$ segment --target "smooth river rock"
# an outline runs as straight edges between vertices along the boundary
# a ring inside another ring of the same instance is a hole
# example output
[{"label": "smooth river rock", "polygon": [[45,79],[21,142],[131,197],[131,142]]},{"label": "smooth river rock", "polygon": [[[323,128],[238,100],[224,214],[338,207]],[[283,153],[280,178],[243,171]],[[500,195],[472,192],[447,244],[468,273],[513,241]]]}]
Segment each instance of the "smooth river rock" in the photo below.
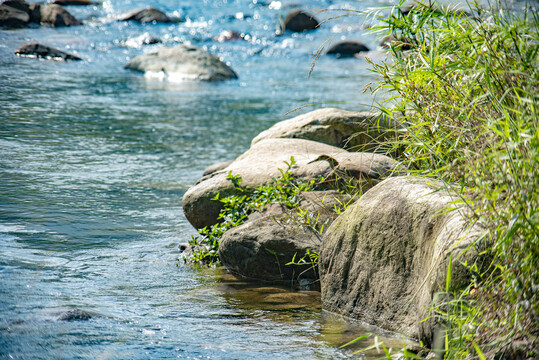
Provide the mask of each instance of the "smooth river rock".
[{"label": "smooth river rock", "polygon": [[472,244],[483,232],[479,226],[469,228],[460,210],[449,212],[444,210],[454,207],[452,198],[435,180],[415,177],[395,177],[386,180],[373,187],[334,221],[324,235],[319,259],[323,305],[326,309],[350,316],[385,329],[399,332],[409,337],[422,340],[427,346],[431,344],[437,327],[433,319],[421,323],[428,315],[428,308],[432,305],[435,294],[445,288],[449,257],[452,252],[452,265],[451,288],[458,289],[469,284],[469,272],[460,262],[473,262],[478,253]]},{"label": "smooth river rock", "polygon": [[286,30],[294,32],[300,32],[312,30],[316,29],[319,25],[319,23],[314,17],[314,16],[300,10],[294,10],[288,14],[284,21],[282,26],[283,30]]},{"label": "smooth river rock", "polygon": [[5,27],[20,27],[27,26],[32,23],[47,23],[57,27],[79,25],[83,24],[61,6],[53,4],[42,5],[34,3],[30,4],[22,0],[5,0],[0,5],[0,26]]},{"label": "smooth river rock", "polygon": [[178,22],[178,19],[175,19],[168,16],[162,11],[158,9],[150,7],[149,8],[139,9],[131,12],[125,15],[118,18],[119,21],[134,21],[142,23],[156,22],[159,23],[169,23]]},{"label": "smooth river rock", "polygon": [[[39,14],[40,18],[39,21],[42,23],[47,23],[52,25],[56,27],[60,27],[81,25],[83,24],[64,8],[62,6],[54,4],[50,4],[46,5],[41,5],[39,8]],[[36,6],[35,11],[37,11],[38,9]]]},{"label": "smooth river rock", "polygon": [[[296,263],[305,255],[307,250],[318,252],[321,244],[321,234],[337,216],[335,210],[351,200],[350,196],[341,194],[333,190],[326,191],[302,192],[299,208],[289,209],[283,205],[275,204],[269,205],[264,213],[256,213],[251,215],[246,223],[226,231],[221,240],[219,248],[219,256],[222,263],[229,271],[246,278],[272,282],[293,282],[303,284],[312,284],[318,280],[318,273],[309,266],[303,265],[285,265],[295,259]],[[309,211],[310,215],[309,222],[302,217],[299,209]]]},{"label": "smooth river rock", "polygon": [[318,179],[321,175],[328,179],[345,175],[355,178],[366,189],[383,178],[391,175],[393,170],[399,167],[391,158],[378,154],[351,152],[329,145],[312,141],[300,139],[266,139],[253,144],[251,148],[225,168],[203,177],[192,187],[185,194],[182,201],[182,207],[187,219],[196,229],[212,225],[218,222],[217,218],[222,206],[219,201],[211,200],[219,193],[224,196],[236,193],[234,185],[226,178],[230,171],[233,175],[240,175],[243,180],[241,184],[253,188],[272,182],[274,178],[280,177],[279,169],[287,170],[285,163],[293,156],[296,162],[291,172],[296,178],[304,180]]},{"label": "smooth river rock", "polygon": [[28,43],[20,46],[15,52],[16,55],[24,57],[30,57],[41,58],[50,60],[65,61],[69,60],[78,61],[83,60],[78,57],[54,48],[36,43]]},{"label": "smooth river rock", "polygon": [[238,78],[236,73],[227,65],[217,57],[201,49],[188,45],[179,45],[172,48],[168,47],[162,47],[155,51],[147,54],[136,56],[123,67],[142,72],[165,73],[169,78],[177,80],[220,81]]},{"label": "smooth river rock", "polygon": [[338,43],[331,47],[327,52],[328,55],[334,55],[340,58],[353,57],[357,54],[361,52],[368,52],[369,48],[365,44],[355,41],[345,41]]},{"label": "smooth river rock", "polygon": [[386,153],[388,148],[380,145],[395,136],[395,130],[399,127],[396,122],[380,112],[355,112],[332,108],[323,108],[279,122],[261,133],[252,140],[252,145],[264,139],[275,138],[294,138],[311,140],[355,151],[377,152]]}]

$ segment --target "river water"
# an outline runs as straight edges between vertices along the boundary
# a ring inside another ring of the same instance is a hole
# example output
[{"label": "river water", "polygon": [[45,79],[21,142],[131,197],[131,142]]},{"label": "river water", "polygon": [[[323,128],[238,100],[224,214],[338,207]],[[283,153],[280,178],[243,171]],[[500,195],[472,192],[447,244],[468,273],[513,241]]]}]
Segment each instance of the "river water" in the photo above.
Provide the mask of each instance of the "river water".
[{"label": "river water", "polygon": [[[357,39],[378,51],[376,35],[368,34],[363,19],[353,16],[328,21],[312,33],[274,35],[280,18],[290,11],[291,2],[232,0],[201,1],[119,0],[86,7],[67,7],[85,26],[66,28],[45,27],[0,31],[0,358],[4,359],[286,359],[294,357],[327,359],[351,357],[351,350],[337,347],[373,329],[321,310],[318,294],[232,280],[224,269],[201,269],[177,264],[178,244],[188,241],[195,232],[182,214],[181,197],[208,165],[237,157],[247,149],[253,137],[279,120],[328,105],[357,111],[369,108],[374,101],[371,93],[362,93],[363,86],[374,79],[364,59],[338,59],[321,56],[308,80],[313,54],[326,40]],[[222,57],[238,74],[240,79],[221,83],[175,83],[145,78],[142,74],[124,70],[123,65],[134,56],[154,49],[157,45],[138,46],[134,39],[145,34],[161,38],[164,44],[192,43]],[[38,42],[78,55],[85,61],[62,63],[14,56],[15,48],[27,42]],[[187,20],[177,24],[143,24],[113,21],[118,14],[150,5]],[[383,1],[300,1],[302,9],[363,9],[388,4]],[[221,43],[211,40],[225,29],[248,33],[248,41]],[[92,314],[90,321],[60,322],[59,315],[74,307]],[[318,13],[319,19],[328,19],[339,12]],[[309,104],[314,104],[286,116],[287,111]],[[368,56],[379,57],[375,50]]]}]

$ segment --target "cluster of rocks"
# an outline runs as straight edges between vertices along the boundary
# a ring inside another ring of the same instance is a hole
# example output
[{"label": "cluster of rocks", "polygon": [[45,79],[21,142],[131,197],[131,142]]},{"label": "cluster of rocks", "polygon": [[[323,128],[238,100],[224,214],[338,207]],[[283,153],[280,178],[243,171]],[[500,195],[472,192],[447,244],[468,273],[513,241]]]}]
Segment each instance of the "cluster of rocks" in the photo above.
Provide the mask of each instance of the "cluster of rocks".
[{"label": "cluster of rocks", "polygon": [[[126,68],[144,72],[153,71],[162,64],[167,64],[159,71],[168,75],[170,69],[177,70],[176,75],[184,79],[206,80],[211,81],[233,79],[237,78],[236,74],[226,65],[210,54],[205,54],[204,50],[196,49],[197,56],[185,56],[186,50],[195,51],[193,47],[179,47],[173,49],[165,48],[157,51],[150,56],[141,56],[126,64]],[[0,27],[15,28],[41,24],[46,24],[56,27],[82,25],[81,21],[77,19],[62,6],[81,6],[97,4],[88,0],[56,0],[52,3],[42,5],[19,0],[3,0],[0,4]],[[288,14],[281,25],[281,31],[300,32],[315,30],[320,26],[319,21],[312,15],[301,10],[294,10]],[[142,23],[174,23],[183,20],[169,16],[159,9],[149,7],[130,12],[117,17],[117,21],[134,21]],[[41,44],[24,44],[15,52],[17,55],[64,61],[81,59],[74,55],[64,53],[60,50]],[[336,44],[327,51],[327,55],[333,55],[338,58],[353,57],[370,50],[364,43],[354,41],[344,41]],[[409,42],[397,37],[386,37],[380,45],[387,48],[392,47],[399,50],[409,50]],[[247,35],[228,30],[215,37],[214,41],[223,42],[244,39]],[[143,39],[134,46],[159,43],[161,39],[153,38],[149,40]],[[153,58],[155,62],[151,64]]]},{"label": "cluster of rocks", "polygon": [[30,4],[22,0],[4,0],[0,5],[0,27],[24,27],[33,24],[48,24],[56,27],[82,25],[83,24],[72,15],[64,8],[56,3],[43,5],[34,3]]},{"label": "cluster of rocks", "polygon": [[[301,285],[318,282],[321,289],[323,306],[329,310],[357,318],[385,329],[396,331],[431,345],[439,325],[432,319],[424,321],[437,292],[446,286],[448,263],[452,259],[451,287],[463,287],[469,279],[467,268],[461,264],[477,256],[472,245],[483,230],[477,226],[469,227],[462,210],[456,207],[452,196],[436,180],[406,176],[405,170],[392,158],[380,153],[386,149],[379,144],[390,142],[400,128],[399,122],[377,112],[355,112],[325,108],[279,122],[253,139],[251,147],[234,161],[216,164],[208,168],[201,179],[184,194],[182,205],[186,218],[198,229],[218,223],[221,203],[213,199],[217,193],[223,196],[239,193],[227,177],[229,173],[243,177],[242,184],[254,188],[272,182],[285,167],[284,162],[293,156],[297,163],[289,170],[297,178],[307,180],[322,177],[327,179],[347,177],[355,180],[363,195],[353,198],[328,188],[300,194],[300,207],[326,225],[321,232],[298,219],[296,212],[280,204],[269,205],[264,211],[251,215],[246,222],[225,232],[219,247],[220,261],[232,272],[242,277],[267,282],[295,282]],[[319,274],[311,268],[285,264],[306,254],[307,250],[319,253]],[[347,208],[340,216],[331,210],[347,203]]]}]

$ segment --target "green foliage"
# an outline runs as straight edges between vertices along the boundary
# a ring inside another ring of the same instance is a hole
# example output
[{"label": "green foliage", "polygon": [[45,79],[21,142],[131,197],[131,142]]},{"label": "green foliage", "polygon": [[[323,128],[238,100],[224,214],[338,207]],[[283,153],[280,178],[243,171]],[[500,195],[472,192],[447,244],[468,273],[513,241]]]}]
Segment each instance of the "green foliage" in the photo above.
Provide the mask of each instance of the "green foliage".
[{"label": "green foliage", "polygon": [[319,255],[317,252],[307,249],[303,257],[296,261],[297,253],[295,253],[291,261],[285,265],[307,266],[307,269],[298,275],[298,278],[304,273],[312,269],[312,270],[319,278],[318,269],[318,261]]},{"label": "green foliage", "polygon": [[470,223],[480,223],[487,231],[487,235],[476,243],[487,264],[467,264],[475,275],[467,290],[445,295],[445,300],[436,307],[436,315],[447,326],[443,343],[445,359],[456,359],[471,357],[491,359],[501,356],[537,356],[539,278],[537,268],[539,261],[539,117],[539,42],[537,13],[533,11],[516,14],[501,8],[486,10],[474,5],[470,7],[470,14],[419,3],[408,14],[396,6],[388,16],[376,16],[385,24],[377,29],[394,35],[409,47],[411,51],[401,51],[399,47],[390,48],[394,60],[390,63],[372,63],[373,71],[383,77],[380,82],[371,86],[374,91],[383,90],[391,93],[391,98],[381,105],[386,113],[400,112],[399,119],[405,130],[399,132],[393,146],[403,150],[400,160],[416,175],[434,177],[444,182],[457,199],[455,203],[468,209]]},{"label": "green foliage", "polygon": [[[196,263],[215,264],[219,262],[218,249],[221,237],[228,230],[244,223],[250,214],[256,211],[263,212],[269,203],[278,203],[290,209],[297,209],[301,200],[299,196],[301,192],[315,190],[318,183],[314,180],[306,181],[295,179],[290,170],[296,163],[292,156],[289,162],[285,161],[288,170],[279,169],[281,177],[273,179],[273,182],[254,189],[241,185],[242,179],[239,175],[228,174],[227,179],[233,183],[236,194],[222,197],[218,193],[213,200],[222,202],[223,208],[218,216],[220,223],[198,230],[199,236],[193,236],[190,245],[198,245],[199,250],[194,252],[189,260]],[[302,211],[303,217],[310,217],[306,212]]]}]

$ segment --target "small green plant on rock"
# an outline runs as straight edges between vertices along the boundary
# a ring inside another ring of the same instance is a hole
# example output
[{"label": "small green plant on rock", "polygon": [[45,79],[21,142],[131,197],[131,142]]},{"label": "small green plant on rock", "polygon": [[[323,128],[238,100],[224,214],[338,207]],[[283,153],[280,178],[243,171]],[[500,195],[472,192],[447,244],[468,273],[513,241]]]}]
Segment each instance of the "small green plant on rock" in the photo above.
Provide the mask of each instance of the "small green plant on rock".
[{"label": "small green plant on rock", "polygon": [[246,221],[249,215],[257,211],[263,212],[268,204],[275,203],[280,204],[289,209],[298,209],[301,199],[300,194],[303,192],[316,190],[317,186],[324,179],[305,181],[296,179],[291,172],[292,167],[297,163],[292,156],[289,161],[284,161],[287,166],[286,170],[279,169],[281,176],[273,179],[272,183],[266,184],[254,189],[241,184],[242,180],[241,176],[229,173],[227,179],[233,183],[236,194],[222,197],[218,193],[213,200],[222,202],[223,208],[218,217],[219,223],[198,230],[199,235],[192,238],[190,244],[196,246],[197,250],[193,252],[189,259],[184,258],[184,261],[190,261],[203,264],[219,264],[218,249],[221,238],[226,231],[242,224]]}]

